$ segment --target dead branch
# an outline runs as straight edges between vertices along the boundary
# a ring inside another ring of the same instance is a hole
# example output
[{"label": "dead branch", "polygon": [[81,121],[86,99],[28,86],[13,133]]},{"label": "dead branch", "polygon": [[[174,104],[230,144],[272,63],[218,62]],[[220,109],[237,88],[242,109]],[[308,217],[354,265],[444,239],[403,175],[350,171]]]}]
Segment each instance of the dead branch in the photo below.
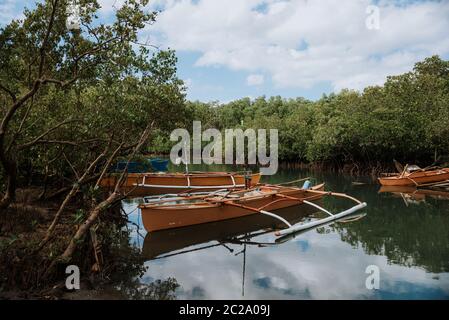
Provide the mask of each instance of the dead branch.
[{"label": "dead branch", "polygon": [[107,199],[99,203],[94,209],[90,211],[89,216],[85,222],[80,226],[75,234],[64,252],[60,257],[60,260],[65,261],[70,260],[77,246],[77,244],[84,236],[101,213],[112,206],[124,197],[120,194],[120,189],[126,178],[128,166],[131,160],[141,148],[144,142],[147,140],[152,128],[154,121],[148,125],[142,134],[140,138],[138,143],[131,154],[128,156],[128,160],[124,170],[123,170],[121,175],[116,184],[113,192],[109,195]]},{"label": "dead branch", "polygon": [[[58,190],[43,198],[43,200],[48,200],[56,198],[64,194],[65,194],[72,189],[72,186],[67,186]],[[85,178],[84,184],[87,184],[97,180],[100,175],[101,174],[96,174],[92,176],[86,179]]]},{"label": "dead branch", "polygon": [[39,245],[37,250],[40,250],[47,242],[50,238],[53,231],[55,227],[58,222],[60,216],[64,210],[67,205],[77,193],[82,185],[85,184],[86,179],[91,173],[95,168],[99,161],[108,153],[111,143],[109,143],[106,147],[104,151],[92,162],[84,173],[72,187],[71,191],[70,191],[59,208],[51,224],[48,229],[44,238]]},{"label": "dead branch", "polygon": [[77,171],[76,170],[73,165],[67,157],[64,151],[62,154],[65,160],[69,166],[72,170],[77,180],[79,180],[79,175]]},{"label": "dead branch", "polygon": [[123,145],[123,143],[122,142],[115,150],[108,160],[104,166],[102,171],[96,183],[94,188],[96,189],[98,188],[101,181],[106,173],[112,162],[116,157],[118,153],[121,149]]}]

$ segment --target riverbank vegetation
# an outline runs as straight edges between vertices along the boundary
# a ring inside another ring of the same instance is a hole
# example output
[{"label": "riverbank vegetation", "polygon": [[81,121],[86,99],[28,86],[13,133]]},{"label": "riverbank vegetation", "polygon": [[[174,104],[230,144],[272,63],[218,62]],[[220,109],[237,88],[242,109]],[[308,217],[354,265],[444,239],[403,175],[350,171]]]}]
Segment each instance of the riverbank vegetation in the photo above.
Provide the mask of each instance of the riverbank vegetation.
[{"label": "riverbank vegetation", "polygon": [[414,69],[404,74],[388,77],[384,85],[368,87],[361,92],[348,90],[344,90],[339,93],[326,95],[314,102],[303,98],[287,99],[275,97],[244,98],[224,104],[196,102],[188,102],[187,107],[189,118],[185,123],[191,127],[192,120],[202,120],[203,128],[214,127],[223,130],[227,128],[274,128],[279,130],[279,156],[281,161],[304,163],[312,166],[322,164],[339,166],[350,165],[359,169],[376,168],[380,169],[386,164],[392,164],[393,159],[406,163],[417,163],[425,166],[436,162],[443,163],[449,160],[449,61],[444,61],[436,55],[415,64]]},{"label": "riverbank vegetation", "polygon": [[105,269],[96,251],[96,239],[101,239],[106,260],[107,244],[116,237],[110,226],[124,226],[123,215],[116,206],[125,195],[118,189],[125,176],[125,169],[115,188],[106,194],[97,189],[99,181],[118,156],[128,161],[148,148],[148,142],[155,129],[162,131],[180,119],[184,105],[184,88],[176,73],[176,58],[173,51],[156,50],[149,44],[138,42],[138,31],[154,23],[157,13],[145,11],[146,0],[128,0],[115,12],[115,19],[104,24],[96,17],[99,6],[96,1],[80,1],[80,29],[68,29],[66,25],[68,0],[48,0],[38,3],[33,10],[24,10],[24,19],[13,21],[0,29],[0,244],[1,248],[0,267],[0,290],[16,289],[21,290],[40,289],[64,277],[64,265],[77,264],[83,274]]},{"label": "riverbank vegetation", "polygon": [[[47,0],[38,3],[34,9],[24,11],[24,17],[0,27],[0,290],[42,290],[65,277],[64,268],[67,264],[78,264],[83,274],[101,273],[105,276],[124,265],[112,262],[114,243],[127,218],[116,206],[127,194],[120,193],[119,185],[127,175],[125,169],[115,188],[106,194],[98,188],[99,181],[118,159],[130,160],[143,153],[168,153],[172,145],[168,136],[174,128],[191,128],[194,120],[202,121],[203,128],[250,128],[279,129],[279,160],[311,164],[330,163],[374,166],[395,159],[405,162],[429,163],[445,160],[449,149],[449,62],[434,56],[416,64],[413,70],[402,75],[389,77],[384,85],[366,88],[363,92],[345,90],[337,94],[325,95],[317,101],[276,97],[245,98],[224,104],[185,101],[185,86],[176,73],[177,60],[174,51],[156,49],[149,43],[139,43],[138,36],[142,29],[156,22],[157,13],[144,10],[147,0],[127,0],[109,23],[102,23],[97,17],[99,6],[96,1],[80,1],[80,29],[67,29],[67,0]],[[132,275],[139,271],[139,267],[132,267]]]}]

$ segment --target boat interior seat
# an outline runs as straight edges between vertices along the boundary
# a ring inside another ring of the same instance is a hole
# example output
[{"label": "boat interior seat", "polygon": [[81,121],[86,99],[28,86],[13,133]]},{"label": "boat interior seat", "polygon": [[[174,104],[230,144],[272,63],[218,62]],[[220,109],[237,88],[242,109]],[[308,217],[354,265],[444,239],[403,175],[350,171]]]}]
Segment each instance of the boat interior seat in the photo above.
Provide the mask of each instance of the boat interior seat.
[{"label": "boat interior seat", "polygon": [[225,197],[229,198],[241,198],[241,195],[235,194],[230,194]]}]

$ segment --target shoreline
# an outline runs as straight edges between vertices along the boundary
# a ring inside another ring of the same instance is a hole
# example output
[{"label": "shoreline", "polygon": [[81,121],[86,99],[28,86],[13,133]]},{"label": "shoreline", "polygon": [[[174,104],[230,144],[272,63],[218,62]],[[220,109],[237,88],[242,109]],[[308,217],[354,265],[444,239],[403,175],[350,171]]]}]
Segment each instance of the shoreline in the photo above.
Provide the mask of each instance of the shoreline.
[{"label": "shoreline", "polygon": [[[384,172],[397,172],[392,161],[389,162],[378,160],[366,162],[361,161],[343,162],[322,161],[312,162],[306,162],[299,160],[278,160],[278,167],[284,169],[301,169],[320,172],[324,172],[346,174],[353,176],[360,176],[367,175],[374,178]],[[168,153],[145,153],[144,157],[155,157],[167,159],[171,155]],[[252,164],[248,167],[259,167],[259,164]],[[232,166],[246,166],[244,165],[240,165],[232,164]],[[220,165],[227,165],[225,164],[217,164]]]}]

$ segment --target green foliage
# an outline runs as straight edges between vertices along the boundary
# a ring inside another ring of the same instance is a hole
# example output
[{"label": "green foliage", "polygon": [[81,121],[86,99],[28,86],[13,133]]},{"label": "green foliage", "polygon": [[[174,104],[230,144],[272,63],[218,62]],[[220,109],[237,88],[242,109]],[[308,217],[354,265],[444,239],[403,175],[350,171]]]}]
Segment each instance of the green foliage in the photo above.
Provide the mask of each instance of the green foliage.
[{"label": "green foliage", "polygon": [[191,124],[191,120],[202,120],[203,128],[214,127],[221,129],[242,127],[247,128],[279,128],[279,155],[281,159],[308,162],[326,161],[339,162],[359,162],[382,161],[390,162],[393,158],[406,162],[433,162],[436,156],[448,156],[449,144],[449,62],[434,56],[416,64],[413,71],[401,75],[388,77],[384,86],[367,87],[363,92],[344,90],[337,94],[326,95],[314,102],[300,98],[294,99],[270,98],[260,97],[252,101],[248,98],[241,99],[225,104],[193,102],[188,104],[188,118],[186,122]]},{"label": "green foliage", "polygon": [[[139,30],[155,21],[156,13],[145,9],[148,0],[126,0],[118,10],[110,23],[103,23],[96,18],[99,6],[96,0],[77,1],[81,8],[81,30],[68,30],[66,26],[66,0],[52,1],[47,0],[37,4],[34,10],[25,10],[23,20],[15,20],[0,30],[0,119],[9,119],[1,138],[0,148],[8,159],[12,158],[18,164],[18,180],[34,181],[40,185],[44,176],[50,177],[50,182],[75,180],[106,147],[112,138],[112,145],[109,154],[122,143],[124,148],[117,156],[126,156],[137,142],[144,129],[150,124],[157,136],[164,136],[184,120],[184,84],[176,75],[177,58],[172,50],[161,51],[153,50],[150,46],[136,44]],[[18,99],[32,88],[35,81],[42,81],[38,91],[14,112],[11,117],[7,116],[14,103],[13,95]],[[43,47],[46,32],[50,24],[53,3],[56,3],[53,27],[49,29],[48,43]],[[5,190],[4,165],[0,165],[0,191]],[[42,47],[46,52],[42,68],[40,63]],[[96,172],[100,171],[104,160],[96,167]],[[152,138],[145,142],[148,151],[154,132]],[[44,79],[52,79],[47,84]],[[71,85],[61,85],[67,82]]]},{"label": "green foliage", "polygon": [[83,209],[78,209],[73,215],[73,223],[76,224],[80,223],[85,219],[86,213]]},{"label": "green foliage", "polygon": [[[394,158],[406,162],[432,162],[436,156],[447,156],[449,147],[449,62],[434,56],[416,64],[413,70],[401,75],[388,77],[384,86],[367,87],[363,92],[344,90],[337,94],[325,95],[317,101],[309,101],[303,98],[287,99],[276,97],[243,98],[224,104],[185,101],[184,84],[176,75],[177,59],[173,51],[152,51],[149,47],[136,44],[138,31],[144,26],[155,21],[157,13],[146,13],[143,7],[147,1],[127,0],[121,9],[117,10],[115,20],[108,24],[97,22],[96,13],[99,7],[96,0],[80,1],[82,16],[82,30],[68,31],[65,25],[67,0],[58,2],[53,28],[49,34],[42,73],[39,64],[41,48],[51,16],[52,6],[50,0],[39,3],[33,11],[25,10],[23,20],[14,21],[0,30],[0,117],[4,119],[13,102],[12,95],[20,97],[31,89],[36,79],[51,79],[55,81],[41,85],[38,91],[13,114],[3,132],[1,150],[18,164],[19,181],[41,181],[45,175],[52,181],[74,180],[104,149],[112,137],[114,147],[122,143],[127,147],[135,144],[143,130],[151,123],[153,131],[143,150],[155,153],[167,153],[173,144],[169,139],[169,133],[176,127],[191,129],[193,120],[201,120],[203,129],[216,128],[222,131],[228,128],[279,128],[279,157],[284,160],[312,162],[390,161]],[[3,164],[0,168],[0,191],[5,189],[4,176],[6,172]],[[75,78],[71,85],[61,87],[58,83],[70,81]],[[126,151],[117,156],[127,156]]]}]

